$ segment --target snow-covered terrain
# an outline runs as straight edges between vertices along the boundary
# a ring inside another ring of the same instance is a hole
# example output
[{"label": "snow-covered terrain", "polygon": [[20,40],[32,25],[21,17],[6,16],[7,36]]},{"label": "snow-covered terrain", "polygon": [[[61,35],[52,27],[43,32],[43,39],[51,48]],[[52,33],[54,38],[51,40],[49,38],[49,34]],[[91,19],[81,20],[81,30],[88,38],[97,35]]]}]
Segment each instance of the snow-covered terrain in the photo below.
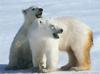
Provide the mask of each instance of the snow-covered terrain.
[{"label": "snow-covered terrain", "polygon": [[[72,16],[80,19],[86,23],[93,29],[94,35],[94,45],[91,50],[91,57],[92,67],[91,71],[93,72],[94,71],[96,72],[100,70],[100,38],[100,0],[0,0],[0,73],[4,72],[8,72],[4,70],[4,69],[7,64],[9,60],[8,61],[10,46],[15,35],[18,30],[22,24],[24,19],[21,11],[26,8],[32,5],[36,5],[42,7],[44,10],[44,14],[42,15],[46,18],[54,17],[59,16]],[[61,53],[60,57],[60,61],[59,66],[61,66],[65,64],[68,59],[66,54],[65,53],[63,54]],[[12,73],[14,72],[21,73],[26,72],[30,72],[30,70],[24,70],[19,71],[8,71]],[[57,73],[61,73],[63,72],[59,72]],[[64,72],[62,73],[66,73],[68,72]]]}]

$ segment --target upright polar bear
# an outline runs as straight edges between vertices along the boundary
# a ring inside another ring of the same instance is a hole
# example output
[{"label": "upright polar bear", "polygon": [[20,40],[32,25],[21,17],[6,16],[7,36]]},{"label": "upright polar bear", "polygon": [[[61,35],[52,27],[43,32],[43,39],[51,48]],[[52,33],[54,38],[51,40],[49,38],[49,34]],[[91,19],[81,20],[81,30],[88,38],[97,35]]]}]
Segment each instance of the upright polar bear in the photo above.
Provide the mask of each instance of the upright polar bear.
[{"label": "upright polar bear", "polygon": [[[34,72],[40,72],[38,71],[43,72],[47,72],[51,71],[55,69],[56,71],[58,61],[59,51],[58,47],[59,45],[59,35],[57,35],[63,32],[63,29],[60,28],[56,26],[51,24],[47,21],[43,19],[44,20],[40,20],[40,24],[37,20],[34,20],[33,26],[32,24],[31,27],[28,32],[28,37],[30,46],[32,53],[33,68],[34,66],[33,71]],[[38,27],[34,29],[34,24],[34,23],[38,23],[36,24],[35,25]]]},{"label": "upright polar bear", "polygon": [[16,35],[12,43],[10,50],[9,63],[7,67],[5,68],[8,69],[19,69],[32,67],[32,58],[30,49],[29,44],[27,37],[28,28],[29,30],[30,28],[30,27],[34,20],[37,20],[41,18],[42,17],[42,13],[43,9],[35,6],[32,6],[28,8],[24,10],[23,9],[24,19],[25,19],[24,23]]},{"label": "upright polar bear", "polygon": [[91,29],[85,24],[79,20],[75,18],[69,17],[56,17],[58,18],[51,19],[50,22],[52,24],[54,24],[62,28],[63,29],[63,33],[61,35],[59,43],[59,48],[61,51],[65,51],[67,52],[69,57],[69,61],[68,64],[64,65],[66,66],[61,67],[61,70],[74,70],[78,71],[85,70],[89,70],[91,66],[90,63],[91,63],[90,58],[90,49],[93,44],[93,34]]}]

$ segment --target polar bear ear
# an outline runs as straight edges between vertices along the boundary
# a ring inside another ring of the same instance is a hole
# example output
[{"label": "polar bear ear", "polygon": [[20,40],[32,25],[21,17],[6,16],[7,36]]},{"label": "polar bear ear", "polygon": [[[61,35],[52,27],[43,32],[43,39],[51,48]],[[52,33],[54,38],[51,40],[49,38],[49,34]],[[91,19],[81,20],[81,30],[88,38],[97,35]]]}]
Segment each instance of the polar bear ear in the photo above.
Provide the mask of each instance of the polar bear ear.
[{"label": "polar bear ear", "polygon": [[27,13],[26,10],[22,10],[22,11],[25,15]]}]

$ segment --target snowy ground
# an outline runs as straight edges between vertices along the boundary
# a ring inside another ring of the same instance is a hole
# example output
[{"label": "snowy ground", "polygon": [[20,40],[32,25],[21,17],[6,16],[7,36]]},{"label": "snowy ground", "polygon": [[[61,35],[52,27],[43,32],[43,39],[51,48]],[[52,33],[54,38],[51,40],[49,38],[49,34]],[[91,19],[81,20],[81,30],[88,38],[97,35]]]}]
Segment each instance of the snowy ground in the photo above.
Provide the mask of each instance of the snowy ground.
[{"label": "snowy ground", "polygon": [[[100,0],[0,0],[0,73],[4,72],[5,73],[6,71],[4,69],[9,60],[8,61],[9,53],[9,49],[12,41],[16,33],[22,24],[23,22],[23,16],[21,11],[26,8],[32,5],[36,5],[42,7],[44,10],[44,17],[49,18],[49,17],[62,16],[71,16],[76,17],[80,19],[86,23],[93,29],[94,35],[94,45],[91,51],[92,68],[91,70],[92,72],[96,72],[100,70],[100,48],[100,22]],[[68,60],[67,55],[61,53],[60,57],[60,61],[59,66],[66,64],[66,60]],[[20,70],[22,71],[8,71],[12,73],[14,72],[21,73],[26,72],[30,72],[30,70],[24,70],[26,71]],[[70,73],[68,72],[57,72],[60,73]]]}]

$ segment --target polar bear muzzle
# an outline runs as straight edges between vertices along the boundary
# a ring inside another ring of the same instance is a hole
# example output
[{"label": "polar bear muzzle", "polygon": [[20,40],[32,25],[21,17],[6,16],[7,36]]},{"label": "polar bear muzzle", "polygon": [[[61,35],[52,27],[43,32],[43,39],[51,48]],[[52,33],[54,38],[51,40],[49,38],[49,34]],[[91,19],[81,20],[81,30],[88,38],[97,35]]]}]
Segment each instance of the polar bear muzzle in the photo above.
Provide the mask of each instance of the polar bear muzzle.
[{"label": "polar bear muzzle", "polygon": [[58,39],[59,37],[59,33],[60,35],[63,31],[63,29],[53,25],[51,25],[49,26],[52,31],[52,33],[53,37]]},{"label": "polar bear muzzle", "polygon": [[63,32],[63,29],[61,29],[57,30],[54,34],[53,32],[53,37],[57,39],[59,38],[59,34]]},{"label": "polar bear muzzle", "polygon": [[36,15],[37,18],[41,18],[42,16],[43,9],[42,8],[38,8],[38,11]]},{"label": "polar bear muzzle", "polygon": [[27,12],[26,10],[22,10],[22,11],[25,15]]}]

